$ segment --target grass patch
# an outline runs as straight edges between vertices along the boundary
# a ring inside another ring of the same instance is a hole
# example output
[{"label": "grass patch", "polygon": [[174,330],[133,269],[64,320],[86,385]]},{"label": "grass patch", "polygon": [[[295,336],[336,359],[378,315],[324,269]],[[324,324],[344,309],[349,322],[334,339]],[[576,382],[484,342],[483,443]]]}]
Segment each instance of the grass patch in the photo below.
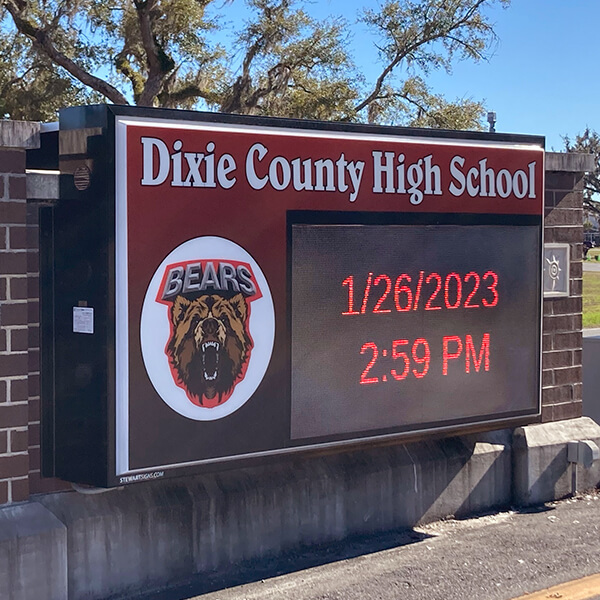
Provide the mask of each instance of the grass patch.
[{"label": "grass patch", "polygon": [[600,272],[583,272],[583,328],[600,327]]}]

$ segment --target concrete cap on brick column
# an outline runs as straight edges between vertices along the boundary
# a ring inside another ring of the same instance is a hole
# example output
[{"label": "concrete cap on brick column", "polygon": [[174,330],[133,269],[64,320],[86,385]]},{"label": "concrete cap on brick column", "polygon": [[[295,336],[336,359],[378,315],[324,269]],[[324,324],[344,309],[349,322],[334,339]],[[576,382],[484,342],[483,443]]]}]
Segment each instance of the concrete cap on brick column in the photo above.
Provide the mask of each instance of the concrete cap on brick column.
[{"label": "concrete cap on brick column", "polygon": [[36,149],[40,147],[40,122],[22,121],[0,120],[0,148]]},{"label": "concrete cap on brick column", "polygon": [[593,171],[595,168],[594,154],[570,153],[546,152],[545,171],[561,172],[582,173]]},{"label": "concrete cap on brick column", "polygon": [[27,197],[29,200],[44,201],[56,201],[59,197],[59,171],[27,169],[26,172],[26,183]]}]

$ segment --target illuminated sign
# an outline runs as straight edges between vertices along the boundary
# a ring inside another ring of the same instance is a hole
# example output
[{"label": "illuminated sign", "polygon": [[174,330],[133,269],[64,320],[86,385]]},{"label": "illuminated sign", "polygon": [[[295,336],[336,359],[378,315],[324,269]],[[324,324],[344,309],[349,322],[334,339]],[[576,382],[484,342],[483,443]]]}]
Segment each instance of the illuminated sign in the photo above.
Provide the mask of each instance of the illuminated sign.
[{"label": "illuminated sign", "polygon": [[[88,107],[65,110],[61,116],[61,170],[68,175],[84,164],[91,168],[91,187],[80,191],[63,176],[61,199],[52,216],[54,259],[54,407],[55,474],[66,479],[108,486],[214,468],[225,461],[243,461],[334,446],[512,425],[534,420],[540,410],[541,275],[544,155],[542,138],[315,123],[121,107]],[[74,327],[74,309],[94,311],[94,329]]]}]

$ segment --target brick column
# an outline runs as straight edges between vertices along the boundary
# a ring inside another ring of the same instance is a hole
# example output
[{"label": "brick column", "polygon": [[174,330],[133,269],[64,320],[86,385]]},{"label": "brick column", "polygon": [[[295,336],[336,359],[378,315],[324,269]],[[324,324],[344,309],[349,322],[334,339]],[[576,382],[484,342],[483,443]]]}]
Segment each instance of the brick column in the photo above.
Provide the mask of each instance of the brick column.
[{"label": "brick column", "polygon": [[545,243],[568,243],[570,247],[570,297],[544,299],[542,374],[542,421],[546,422],[579,417],[582,413],[582,260],[583,238],[583,173],[594,166],[589,155],[546,153]]},{"label": "brick column", "polygon": [[0,503],[23,501],[29,498],[28,411],[29,384],[28,379],[29,362],[28,345],[27,211],[25,163],[27,149],[39,147],[39,123],[0,121]]}]

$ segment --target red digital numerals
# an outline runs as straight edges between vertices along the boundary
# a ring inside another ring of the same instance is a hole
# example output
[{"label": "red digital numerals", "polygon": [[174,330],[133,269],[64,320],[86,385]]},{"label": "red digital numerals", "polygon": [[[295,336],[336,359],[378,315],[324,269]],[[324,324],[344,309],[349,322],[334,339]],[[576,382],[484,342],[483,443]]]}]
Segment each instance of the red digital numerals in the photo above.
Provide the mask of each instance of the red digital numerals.
[{"label": "red digital numerals", "polygon": [[496,272],[489,270],[482,275],[472,271],[462,275],[453,271],[444,276],[436,272],[427,273],[420,271],[417,278],[405,273],[393,279],[384,273],[375,277],[372,272],[368,274],[360,299],[356,297],[354,275],[349,276],[340,284],[348,290],[348,307],[341,315],[358,315],[370,313],[379,314],[383,313],[416,311],[420,308],[429,311],[458,309],[487,308],[495,307],[499,302],[498,283],[498,276]]},{"label": "red digital numerals", "polygon": [[[374,342],[365,342],[360,349],[360,354],[367,356],[368,362],[360,377],[360,384],[367,385],[390,381],[401,381],[411,377],[418,379],[425,377],[432,370],[430,343],[425,338],[419,338],[413,341],[402,339],[393,340],[389,347],[381,348]],[[490,371],[490,333],[483,333],[480,343],[475,343],[472,335],[468,334],[463,337],[454,335],[443,337],[440,345],[442,358],[441,365],[437,368],[443,376],[447,376],[452,371],[464,369],[465,374],[477,373]],[[383,369],[385,373],[377,375]]]}]

